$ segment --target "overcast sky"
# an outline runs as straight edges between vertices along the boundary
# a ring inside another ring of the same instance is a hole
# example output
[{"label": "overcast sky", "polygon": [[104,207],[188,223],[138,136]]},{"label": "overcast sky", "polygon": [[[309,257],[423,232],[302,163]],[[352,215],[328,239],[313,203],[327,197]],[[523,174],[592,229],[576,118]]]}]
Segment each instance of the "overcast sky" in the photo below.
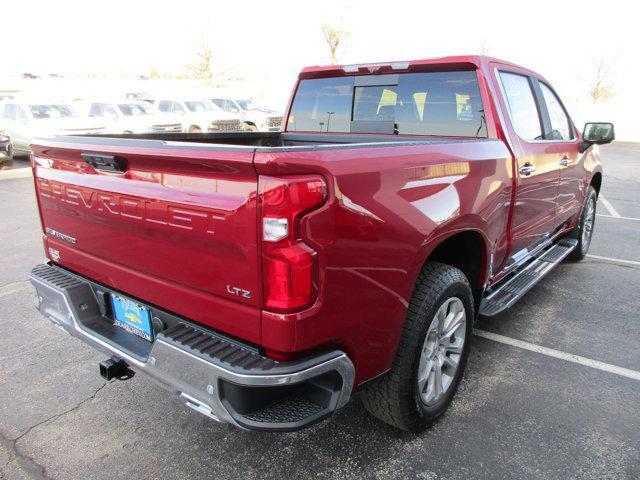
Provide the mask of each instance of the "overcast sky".
[{"label": "overcast sky", "polygon": [[364,1],[327,0],[323,1],[186,1],[111,0],[107,2],[65,1],[3,0],[2,67],[5,71],[51,73],[119,72],[144,73],[152,69],[177,72],[193,61],[199,36],[204,34],[212,46],[216,69],[251,78],[260,79],[288,90],[301,66],[328,62],[328,51],[320,30],[323,23],[338,24],[352,33],[339,59],[345,63],[408,59],[479,52],[483,43],[490,54],[527,66],[545,75],[565,97],[585,96],[596,59],[604,56],[611,65],[611,78],[618,100],[628,97],[633,103],[640,103],[637,85],[640,71],[637,49],[640,45],[640,34],[632,1],[499,1],[495,0],[434,2],[426,0]]}]

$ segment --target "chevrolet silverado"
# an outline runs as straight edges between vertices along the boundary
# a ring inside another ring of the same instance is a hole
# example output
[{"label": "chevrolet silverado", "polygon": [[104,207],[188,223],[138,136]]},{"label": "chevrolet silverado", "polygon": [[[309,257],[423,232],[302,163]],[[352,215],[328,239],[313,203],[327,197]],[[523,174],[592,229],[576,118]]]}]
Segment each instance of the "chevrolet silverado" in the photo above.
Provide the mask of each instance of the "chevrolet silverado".
[{"label": "chevrolet silverado", "polygon": [[581,260],[589,248],[603,173],[598,146],[615,139],[612,123],[588,123],[580,134],[550,83],[529,69],[488,57],[461,56],[402,62],[305,68],[299,75],[280,132],[199,133],[63,136],[36,139],[31,158],[47,263],[35,267],[30,277],[37,291],[38,309],[58,327],[108,355],[99,368],[104,379],[128,379],[136,372],[146,373],[175,393],[186,406],[213,419],[247,429],[295,431],[327,417],[359,392],[365,407],[380,420],[409,431],[421,431],[444,413],[459,385],[469,353],[473,322],[480,315],[491,317],[510,307],[565,258]]}]

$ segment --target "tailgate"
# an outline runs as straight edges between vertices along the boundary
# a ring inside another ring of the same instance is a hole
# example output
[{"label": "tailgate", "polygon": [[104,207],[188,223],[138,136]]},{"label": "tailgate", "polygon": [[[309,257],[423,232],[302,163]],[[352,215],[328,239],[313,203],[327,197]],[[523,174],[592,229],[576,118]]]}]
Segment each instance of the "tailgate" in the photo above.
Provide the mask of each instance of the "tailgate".
[{"label": "tailgate", "polygon": [[257,176],[253,164],[254,149],[246,147],[209,146],[150,140],[129,140],[83,137],[59,137],[33,144],[35,182],[42,220],[46,251],[50,259],[71,270],[133,297],[254,343],[260,342],[260,298],[257,235]]}]

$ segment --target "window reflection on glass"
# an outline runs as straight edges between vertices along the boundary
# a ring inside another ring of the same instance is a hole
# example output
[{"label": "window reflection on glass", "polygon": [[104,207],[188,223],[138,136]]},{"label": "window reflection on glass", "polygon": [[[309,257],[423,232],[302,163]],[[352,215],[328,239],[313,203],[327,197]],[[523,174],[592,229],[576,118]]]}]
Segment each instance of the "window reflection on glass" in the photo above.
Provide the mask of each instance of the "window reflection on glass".
[{"label": "window reflection on glass", "polygon": [[514,128],[516,132],[522,139],[529,140],[539,140],[543,138],[541,124],[534,97],[529,80],[526,76],[501,71],[500,75],[506,95],[511,119]]}]

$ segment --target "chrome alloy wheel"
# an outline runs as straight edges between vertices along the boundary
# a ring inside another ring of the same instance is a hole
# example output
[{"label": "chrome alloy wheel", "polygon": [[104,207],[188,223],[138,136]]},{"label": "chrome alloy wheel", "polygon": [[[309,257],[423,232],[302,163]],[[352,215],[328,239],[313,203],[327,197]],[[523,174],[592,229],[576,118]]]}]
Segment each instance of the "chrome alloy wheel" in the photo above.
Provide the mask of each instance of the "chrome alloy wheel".
[{"label": "chrome alloy wheel", "polygon": [[458,369],[463,350],[466,337],[466,313],[463,302],[457,297],[451,297],[442,304],[436,313],[430,325],[421,351],[417,377],[417,384],[419,399],[427,406],[432,406],[442,399],[450,387]]},{"label": "chrome alloy wheel", "polygon": [[588,247],[590,243],[595,219],[595,198],[591,196],[586,207],[584,222],[582,233],[582,237],[581,241],[583,248]]}]

